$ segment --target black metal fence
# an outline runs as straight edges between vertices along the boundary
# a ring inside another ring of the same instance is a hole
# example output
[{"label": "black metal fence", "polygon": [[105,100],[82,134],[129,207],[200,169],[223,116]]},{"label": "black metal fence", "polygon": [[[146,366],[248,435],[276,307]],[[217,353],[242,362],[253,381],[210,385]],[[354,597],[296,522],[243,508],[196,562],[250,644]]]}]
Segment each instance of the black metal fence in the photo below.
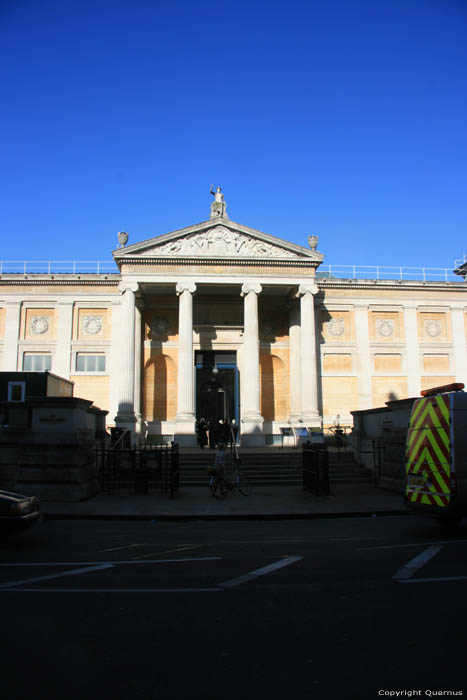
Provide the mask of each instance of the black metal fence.
[{"label": "black metal fence", "polygon": [[305,444],[302,450],[302,461],[303,483],[304,489],[312,491],[317,496],[329,496],[329,477],[328,454],[326,448],[318,448],[311,445]]},{"label": "black metal fence", "polygon": [[179,485],[179,452],[177,443],[154,445],[122,449],[109,447],[98,447],[96,451],[96,460],[101,488],[106,494],[116,490],[121,490],[139,493],[147,493],[151,491],[164,491],[169,493],[170,498],[174,498]]}]

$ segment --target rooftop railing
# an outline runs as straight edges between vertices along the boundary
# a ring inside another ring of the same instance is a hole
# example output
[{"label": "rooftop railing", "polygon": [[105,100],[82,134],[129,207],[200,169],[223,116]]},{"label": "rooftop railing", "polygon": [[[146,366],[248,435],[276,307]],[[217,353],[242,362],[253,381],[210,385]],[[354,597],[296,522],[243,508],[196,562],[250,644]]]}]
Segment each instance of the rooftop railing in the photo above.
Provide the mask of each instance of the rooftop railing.
[{"label": "rooftop railing", "polygon": [[[361,279],[380,280],[453,281],[460,282],[461,278],[453,273],[453,268],[430,268],[375,266],[343,265],[321,265],[317,271],[317,279]],[[117,265],[114,261],[0,261],[0,274],[99,274],[114,274],[119,272]]]},{"label": "rooftop railing", "polygon": [[114,261],[0,261],[0,274],[78,274],[82,273],[87,274],[119,273],[117,265]]},{"label": "rooftop railing", "polygon": [[373,266],[342,265],[321,265],[317,271],[317,278],[322,279],[343,279],[397,280],[434,281],[461,281],[460,277],[454,273],[452,268],[429,268],[407,267]]}]

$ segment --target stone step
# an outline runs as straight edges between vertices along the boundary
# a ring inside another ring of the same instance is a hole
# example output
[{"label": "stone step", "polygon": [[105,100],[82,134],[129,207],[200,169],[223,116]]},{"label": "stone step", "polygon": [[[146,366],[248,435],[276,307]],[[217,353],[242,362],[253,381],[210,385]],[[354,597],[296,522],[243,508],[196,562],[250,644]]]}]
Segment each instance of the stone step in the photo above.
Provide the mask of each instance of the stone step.
[{"label": "stone step", "polygon": [[[292,451],[262,451],[240,451],[240,469],[248,478],[252,485],[302,485],[302,450]],[[206,486],[210,478],[207,468],[213,464],[215,455],[215,450],[202,450],[198,452],[180,453],[180,482],[182,486]],[[355,462],[352,453],[328,451],[330,483],[364,483],[371,480],[371,474]]]},{"label": "stone step", "polygon": [[[241,470],[252,484],[302,484],[302,473],[301,469],[271,469],[243,468],[242,464]],[[372,475],[367,470],[359,469],[330,469],[329,474],[330,483],[366,483],[372,480]],[[181,485],[192,486],[198,485],[205,486],[209,480],[210,476],[206,469],[201,470],[193,469],[186,469],[180,471],[180,481]]]}]

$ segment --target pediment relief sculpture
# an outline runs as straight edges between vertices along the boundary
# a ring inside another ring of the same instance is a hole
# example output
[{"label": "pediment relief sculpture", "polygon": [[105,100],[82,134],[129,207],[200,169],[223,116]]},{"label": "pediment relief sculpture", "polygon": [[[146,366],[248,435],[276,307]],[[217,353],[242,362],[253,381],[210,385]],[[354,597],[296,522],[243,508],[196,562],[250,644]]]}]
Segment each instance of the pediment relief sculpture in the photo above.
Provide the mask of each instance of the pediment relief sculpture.
[{"label": "pediment relief sculpture", "polygon": [[299,259],[298,255],[286,249],[226,228],[222,226],[218,226],[201,233],[195,233],[146,250],[141,255],[146,256],[156,256],[173,257],[177,256],[198,257],[221,257],[276,258]]}]

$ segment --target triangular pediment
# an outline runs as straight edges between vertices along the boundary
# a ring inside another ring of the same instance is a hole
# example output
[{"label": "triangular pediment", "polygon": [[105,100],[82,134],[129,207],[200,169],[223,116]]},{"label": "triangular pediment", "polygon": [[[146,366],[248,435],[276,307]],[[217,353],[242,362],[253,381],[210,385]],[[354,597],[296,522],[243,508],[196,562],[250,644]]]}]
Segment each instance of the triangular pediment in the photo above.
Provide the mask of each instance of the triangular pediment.
[{"label": "triangular pediment", "polygon": [[320,253],[222,218],[219,218],[153,238],[114,251],[113,255],[117,262],[122,259],[142,260],[183,258],[196,259],[204,258],[215,259],[227,259],[286,260],[292,261],[321,262],[323,257]]}]

